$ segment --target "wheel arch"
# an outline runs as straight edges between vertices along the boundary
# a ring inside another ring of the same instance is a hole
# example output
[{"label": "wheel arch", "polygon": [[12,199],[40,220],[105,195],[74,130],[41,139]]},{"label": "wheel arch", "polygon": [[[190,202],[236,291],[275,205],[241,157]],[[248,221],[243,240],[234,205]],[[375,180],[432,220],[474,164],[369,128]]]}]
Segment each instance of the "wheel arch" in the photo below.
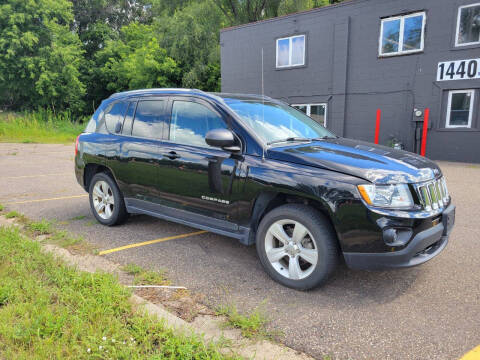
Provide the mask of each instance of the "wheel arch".
[{"label": "wheel arch", "polygon": [[114,175],[112,171],[106,166],[102,164],[90,163],[85,166],[84,173],[84,187],[87,192],[89,191],[90,183],[92,179],[97,173],[101,173],[102,172],[107,174],[116,182],[115,176]]},{"label": "wheel arch", "polygon": [[340,246],[339,236],[333,220],[334,213],[325,200],[321,199],[314,199],[310,197],[296,194],[292,194],[284,192],[261,192],[256,199],[252,211],[251,222],[250,243],[254,245],[257,231],[259,225],[264,216],[269,212],[278,207],[287,204],[303,204],[313,208],[325,216],[325,217],[334,231],[338,245]]}]

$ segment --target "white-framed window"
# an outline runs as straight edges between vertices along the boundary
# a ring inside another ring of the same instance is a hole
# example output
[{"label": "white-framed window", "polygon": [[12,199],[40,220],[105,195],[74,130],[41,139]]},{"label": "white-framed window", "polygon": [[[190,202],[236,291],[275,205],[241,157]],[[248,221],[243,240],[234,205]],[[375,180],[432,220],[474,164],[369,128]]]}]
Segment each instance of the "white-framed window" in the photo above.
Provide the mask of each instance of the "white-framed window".
[{"label": "white-framed window", "polygon": [[446,124],[446,128],[470,128],[472,124],[472,120],[474,107],[475,95],[475,90],[457,90],[453,91],[450,91],[448,95],[448,102]]},{"label": "white-framed window", "polygon": [[418,52],[423,51],[424,47],[426,16],[425,12],[419,12],[417,13],[392,17],[382,19],[381,24],[379,47],[379,56],[392,56]]},{"label": "white-framed window", "polygon": [[323,103],[319,103],[321,104],[292,104],[291,106],[305,113],[305,114],[313,119],[323,126],[326,127],[327,123],[327,104]]},{"label": "white-framed window", "polygon": [[480,44],[480,2],[475,4],[467,5],[459,7],[458,13],[457,26],[455,46],[464,46],[471,45]]},{"label": "white-framed window", "polygon": [[276,68],[290,67],[301,66],[305,65],[305,43],[306,39],[305,35],[298,35],[294,36],[282,38],[276,40]]}]

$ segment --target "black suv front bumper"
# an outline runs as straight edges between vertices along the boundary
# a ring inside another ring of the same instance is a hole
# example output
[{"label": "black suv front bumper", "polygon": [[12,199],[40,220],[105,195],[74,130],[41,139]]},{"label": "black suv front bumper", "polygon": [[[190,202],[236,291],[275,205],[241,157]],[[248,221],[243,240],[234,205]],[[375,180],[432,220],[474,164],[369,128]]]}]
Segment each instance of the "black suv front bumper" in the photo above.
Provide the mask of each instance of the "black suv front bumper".
[{"label": "black suv front bumper", "polygon": [[425,263],[440,253],[446,247],[450,233],[454,225],[455,219],[455,207],[452,203],[442,214],[442,221],[438,224],[417,234],[409,243],[406,247],[399,251],[384,253],[363,253],[345,252],[344,256],[347,266],[353,269],[372,270],[378,270],[392,268],[399,268],[416,266]]}]

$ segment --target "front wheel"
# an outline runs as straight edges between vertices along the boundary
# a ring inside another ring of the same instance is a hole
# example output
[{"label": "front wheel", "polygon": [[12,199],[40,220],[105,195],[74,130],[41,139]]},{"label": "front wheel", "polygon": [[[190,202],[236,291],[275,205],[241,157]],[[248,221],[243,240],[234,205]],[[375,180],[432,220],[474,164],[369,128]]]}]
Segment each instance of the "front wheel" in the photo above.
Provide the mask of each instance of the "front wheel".
[{"label": "front wheel", "polygon": [[336,238],[331,226],[325,217],[316,210],[308,206],[299,204],[287,204],[274,209],[263,218],[258,228],[256,240],[257,253],[267,273],[276,281],[288,287],[300,290],[307,290],[321,285],[326,282],[338,263],[338,252]]},{"label": "front wheel", "polygon": [[126,221],[128,214],[126,210],[123,197],[114,180],[108,175],[104,173],[98,173],[93,178],[90,184],[89,191],[89,197],[91,209],[95,217],[101,224],[109,226],[120,224]]}]

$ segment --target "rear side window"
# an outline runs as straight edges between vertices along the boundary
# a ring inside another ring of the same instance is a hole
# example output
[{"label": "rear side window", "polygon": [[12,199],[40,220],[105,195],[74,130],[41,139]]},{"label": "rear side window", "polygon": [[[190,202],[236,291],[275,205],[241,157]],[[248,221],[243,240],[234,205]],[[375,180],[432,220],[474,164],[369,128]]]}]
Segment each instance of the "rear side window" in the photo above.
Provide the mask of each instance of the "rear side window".
[{"label": "rear side window", "polygon": [[186,101],[175,101],[173,104],[170,131],[170,140],[180,144],[183,144],[208,147],[205,141],[205,136],[208,131],[219,128],[228,129],[222,118],[216,113],[205,106],[198,103]]},{"label": "rear side window", "polygon": [[115,133],[115,130],[118,122],[123,126],[123,122],[128,103],[124,102],[115,102],[105,114],[105,123],[107,128],[110,133]]},{"label": "rear side window", "polygon": [[166,116],[165,115],[166,100],[148,100],[146,101],[139,101],[137,107],[133,124],[132,132],[132,136],[157,139],[161,139]]}]

